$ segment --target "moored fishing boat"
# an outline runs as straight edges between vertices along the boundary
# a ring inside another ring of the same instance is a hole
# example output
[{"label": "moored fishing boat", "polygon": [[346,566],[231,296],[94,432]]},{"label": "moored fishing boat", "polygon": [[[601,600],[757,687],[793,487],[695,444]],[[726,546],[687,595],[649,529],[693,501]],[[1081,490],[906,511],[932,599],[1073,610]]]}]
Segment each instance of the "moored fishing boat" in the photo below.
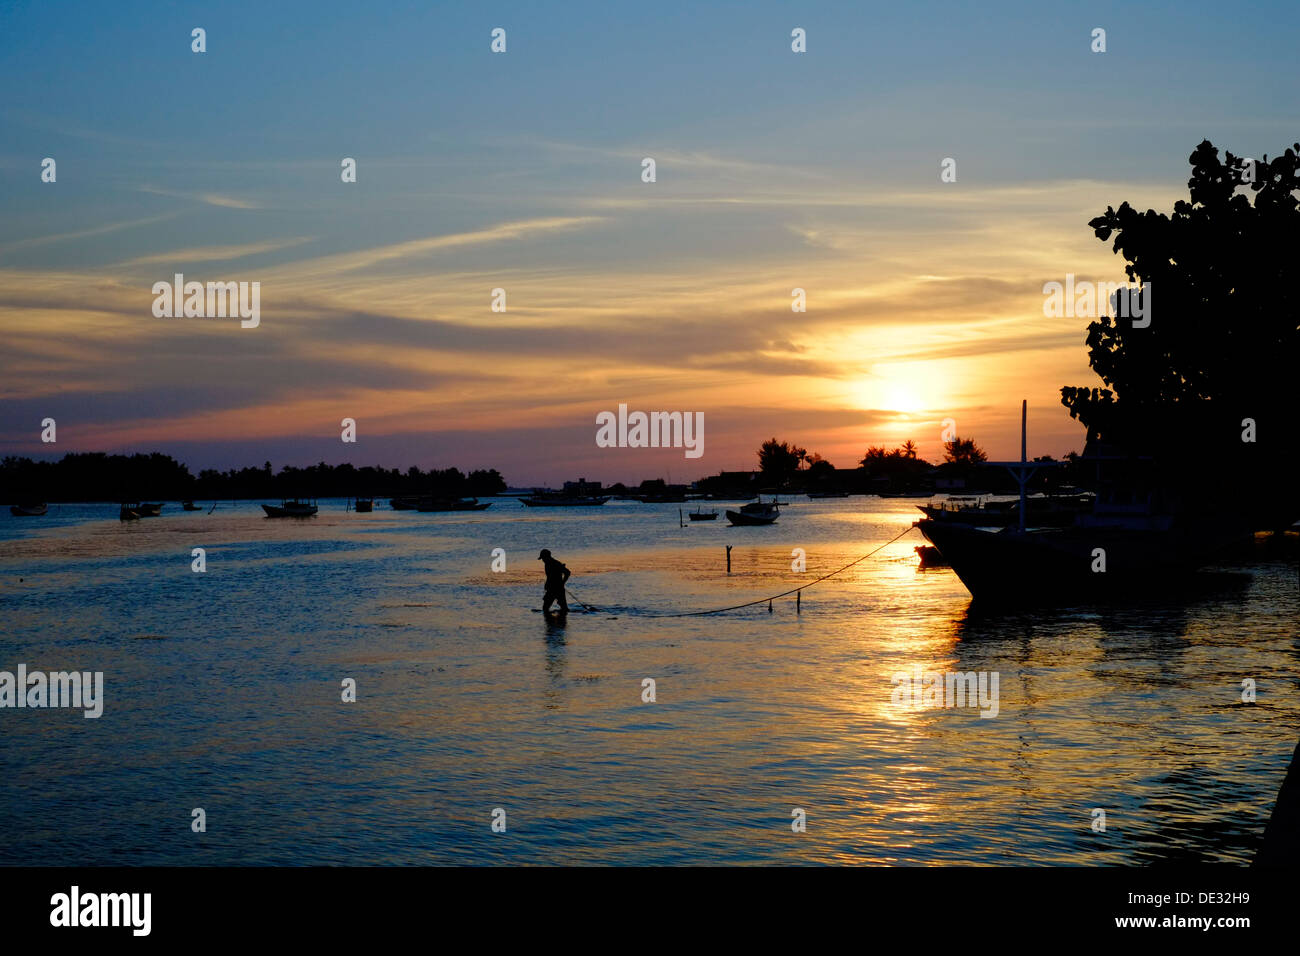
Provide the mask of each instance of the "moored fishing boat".
[{"label": "moored fishing boat", "polygon": [[319,508],[313,503],[296,499],[290,500],[286,499],[278,506],[263,504],[262,506],[268,518],[299,517],[310,517],[317,514]]},{"label": "moored fishing boat", "polygon": [[16,504],[10,506],[11,515],[18,517],[33,517],[46,515],[48,507],[46,503],[29,503],[27,504]]},{"label": "moored fishing boat", "polygon": [[689,512],[688,516],[691,521],[701,521],[716,520],[718,513],[716,510],[705,512],[700,508],[693,512]]},{"label": "moored fishing boat", "polygon": [[186,500],[181,503],[183,511],[189,512],[202,511],[201,507],[195,505],[192,500]]},{"label": "moored fishing boat", "polygon": [[364,498],[366,499],[357,498],[355,501],[355,510],[359,513],[369,513],[373,512],[374,498]]},{"label": "moored fishing boat", "polygon": [[780,513],[776,503],[768,503],[760,501],[744,505],[737,511],[727,509],[726,514],[728,519],[732,526],[746,526],[769,525],[775,523]]},{"label": "moored fishing boat", "polygon": [[521,503],[528,507],[586,507],[603,505],[609,500],[609,496],[587,495],[568,495],[553,493],[539,492],[530,496],[520,498]]}]

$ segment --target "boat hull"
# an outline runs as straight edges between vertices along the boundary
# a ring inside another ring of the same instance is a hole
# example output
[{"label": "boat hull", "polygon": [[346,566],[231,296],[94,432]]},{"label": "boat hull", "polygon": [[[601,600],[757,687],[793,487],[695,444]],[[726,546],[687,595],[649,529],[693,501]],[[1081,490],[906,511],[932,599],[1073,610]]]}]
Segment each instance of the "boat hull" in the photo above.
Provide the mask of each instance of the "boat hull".
[{"label": "boat hull", "polygon": [[549,499],[539,498],[521,498],[521,503],[528,507],[590,507],[603,505],[609,500],[607,496],[588,499],[568,498]]},{"label": "boat hull", "polygon": [[31,506],[11,505],[10,508],[11,515],[18,517],[31,517],[42,516],[47,513],[47,504],[40,504]]},{"label": "boat hull", "polygon": [[729,510],[725,513],[732,526],[751,526],[770,525],[775,523],[778,515],[764,515],[748,514],[736,511]]},{"label": "boat hull", "polygon": [[263,504],[262,506],[268,518],[303,517],[311,517],[317,514],[317,507],[313,505],[297,506],[275,506]]},{"label": "boat hull", "polygon": [[1192,532],[1078,526],[1070,529],[988,530],[975,526],[926,519],[915,525],[948,563],[975,599],[983,604],[1038,605],[1066,600],[1086,602],[1105,600],[1119,594],[1143,595],[1188,584],[1196,571],[1212,561],[1236,535],[1225,528],[1213,532],[1199,526]]}]

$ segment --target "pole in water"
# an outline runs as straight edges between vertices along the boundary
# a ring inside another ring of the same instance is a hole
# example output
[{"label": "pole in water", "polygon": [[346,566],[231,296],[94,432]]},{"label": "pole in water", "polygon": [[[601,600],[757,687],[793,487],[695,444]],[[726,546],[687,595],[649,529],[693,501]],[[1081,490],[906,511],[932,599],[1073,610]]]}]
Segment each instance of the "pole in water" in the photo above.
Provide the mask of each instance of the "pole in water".
[{"label": "pole in water", "polygon": [[772,599],[769,599],[769,614],[773,613]]},{"label": "pole in water", "polygon": [[727,574],[729,575],[731,572],[731,554],[732,546],[727,544],[726,549],[726,558]]},{"label": "pole in water", "polygon": [[796,591],[796,612],[797,614],[801,613],[801,591]]}]

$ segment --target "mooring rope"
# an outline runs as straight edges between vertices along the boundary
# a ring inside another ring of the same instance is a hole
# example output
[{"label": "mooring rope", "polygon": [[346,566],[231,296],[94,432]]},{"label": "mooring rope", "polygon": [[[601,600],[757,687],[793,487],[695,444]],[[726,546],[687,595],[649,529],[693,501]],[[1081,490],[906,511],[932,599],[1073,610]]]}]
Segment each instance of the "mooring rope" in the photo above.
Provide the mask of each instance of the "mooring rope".
[{"label": "mooring rope", "polygon": [[[672,613],[657,613],[651,612],[642,616],[658,618],[674,618],[713,615],[770,602],[776,599],[800,592],[845,571],[866,560],[900,539],[913,530],[913,526],[910,525],[897,535],[866,554],[839,568],[801,586],[771,596],[732,606],[710,610]],[[570,595],[579,603],[593,611],[600,611],[595,606],[579,601],[570,591]]]}]

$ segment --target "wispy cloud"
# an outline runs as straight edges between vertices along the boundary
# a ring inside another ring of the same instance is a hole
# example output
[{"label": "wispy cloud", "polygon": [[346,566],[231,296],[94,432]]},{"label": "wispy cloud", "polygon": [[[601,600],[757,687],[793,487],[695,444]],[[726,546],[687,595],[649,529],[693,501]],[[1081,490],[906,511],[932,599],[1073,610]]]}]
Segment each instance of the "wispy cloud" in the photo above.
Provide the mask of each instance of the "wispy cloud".
[{"label": "wispy cloud", "polygon": [[243,209],[247,210],[264,208],[259,204],[252,201],[209,192],[185,192],[146,185],[137,187],[138,191],[150,194],[183,199],[191,201],[224,208]]},{"label": "wispy cloud", "polygon": [[294,247],[309,242],[314,241],[315,237],[297,237],[283,240],[270,240],[262,242],[223,246],[195,247],[137,257],[114,264],[111,268],[125,268],[135,266],[164,263],[210,262],[234,260]]}]

